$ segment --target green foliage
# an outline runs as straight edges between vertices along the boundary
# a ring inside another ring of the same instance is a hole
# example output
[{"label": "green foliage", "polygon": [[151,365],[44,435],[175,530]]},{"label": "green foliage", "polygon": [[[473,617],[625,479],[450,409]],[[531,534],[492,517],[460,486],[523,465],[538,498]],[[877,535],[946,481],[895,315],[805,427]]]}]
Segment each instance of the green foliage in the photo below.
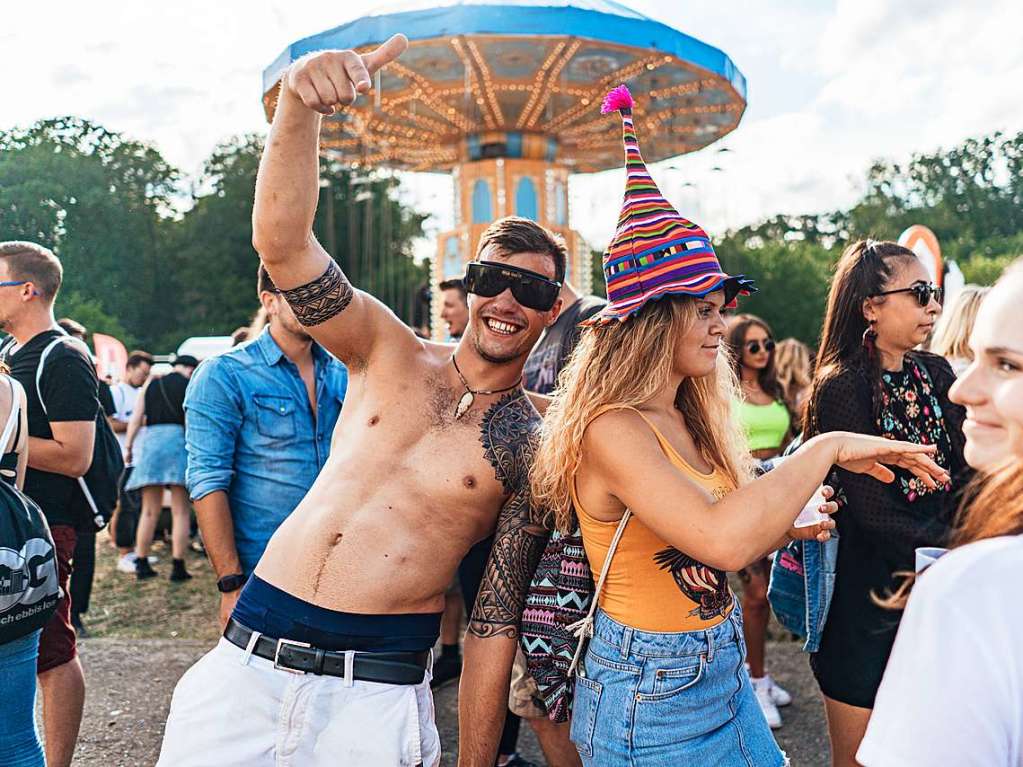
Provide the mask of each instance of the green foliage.
[{"label": "green foliage", "polygon": [[[28,239],[54,249],[64,264],[65,282],[56,310],[90,327],[158,352],[177,347],[189,335],[223,335],[248,322],[258,306],[255,289],[258,258],[251,245],[251,217],[256,173],[263,141],[256,135],[234,137],[215,148],[190,196],[191,207],[181,216],[173,208],[187,197],[178,174],[153,148],[80,118],[63,117],[39,122],[27,129],[0,131],[0,239]],[[423,216],[410,211],[392,196],[394,180],[377,176],[357,177],[337,163],[323,161],[322,174],[327,180],[314,228],[356,285],[369,291],[393,308],[401,318],[411,323],[417,290],[428,281],[428,269],[411,258],[411,239],[422,235]]]},{"label": "green foliage", "polygon": [[945,261],[956,260],[969,283],[991,284],[1009,262],[1023,253],[1023,132],[1010,137],[999,134],[967,140],[955,148],[913,156],[906,164],[877,160],[867,172],[867,194],[851,209],[816,215],[777,215],[758,224],[725,234],[715,245],[727,271],[743,272],[757,280],[761,293],[742,301],[742,309],[765,317],[779,338],[792,335],[811,344],[817,342],[832,266],[846,245],[866,236],[895,241],[908,226],[921,223],[936,232]]},{"label": "green foliage", "polygon": [[135,348],[135,337],[126,331],[121,322],[115,317],[107,313],[98,299],[85,297],[80,292],[68,291],[60,294],[54,308],[56,318],[69,317],[85,326],[90,337],[94,332],[109,335],[119,339],[129,348]]},{"label": "green foliage", "polygon": [[739,300],[739,310],[757,315],[766,320],[777,338],[795,337],[811,345],[816,345],[826,304],[831,274],[832,254],[820,245],[804,242],[765,242],[754,246],[729,236],[716,245],[716,251],[726,272],[733,274],[745,274],[755,279],[758,292]]}]

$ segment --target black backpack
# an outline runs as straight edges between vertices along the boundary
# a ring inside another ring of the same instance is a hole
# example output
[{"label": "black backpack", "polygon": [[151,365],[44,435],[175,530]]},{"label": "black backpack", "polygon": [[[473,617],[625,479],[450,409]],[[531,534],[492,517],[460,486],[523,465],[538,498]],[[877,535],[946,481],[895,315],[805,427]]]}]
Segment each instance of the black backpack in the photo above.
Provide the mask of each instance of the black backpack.
[{"label": "black backpack", "polygon": [[[0,479],[0,645],[18,639],[44,626],[57,607],[62,596],[59,581],[55,547],[46,520],[40,508],[11,482]],[[20,386],[13,379],[6,377],[12,391],[11,413],[0,437],[0,451],[5,447],[20,419]]]},{"label": "black backpack", "polygon": [[[118,500],[119,481],[125,467],[121,447],[105,415],[104,410],[97,397],[97,410],[93,460],[86,474],[78,479],[80,494],[79,502],[76,506],[76,528],[83,532],[96,532],[106,527],[113,513]],[[69,335],[53,339],[42,351],[36,373],[36,389],[44,414],[48,410],[41,391],[41,382],[46,361],[51,351],[59,345],[66,344],[74,348],[91,363],[91,356],[85,344]]]}]

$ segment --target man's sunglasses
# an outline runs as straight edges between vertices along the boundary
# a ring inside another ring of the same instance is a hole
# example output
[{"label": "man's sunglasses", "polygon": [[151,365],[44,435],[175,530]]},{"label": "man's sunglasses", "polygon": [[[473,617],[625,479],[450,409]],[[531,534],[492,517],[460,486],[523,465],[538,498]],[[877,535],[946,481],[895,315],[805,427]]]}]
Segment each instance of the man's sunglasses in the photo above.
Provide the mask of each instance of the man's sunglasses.
[{"label": "man's sunglasses", "polygon": [[873,297],[903,293],[913,293],[921,307],[925,307],[929,304],[932,297],[932,295],[939,305],[943,303],[943,288],[929,283],[917,283],[909,287],[881,292],[871,295]]},{"label": "man's sunglasses", "polygon": [[[746,343],[746,347],[751,354],[759,354],[761,350],[761,342],[755,340]],[[776,345],[773,339],[766,339],[762,344],[764,351],[771,353],[775,349]]]},{"label": "man's sunglasses", "polygon": [[464,282],[467,292],[484,297],[494,297],[509,289],[517,302],[523,306],[538,311],[548,311],[552,309],[560,293],[561,283],[549,279],[537,273],[509,265],[475,261],[468,264]]}]

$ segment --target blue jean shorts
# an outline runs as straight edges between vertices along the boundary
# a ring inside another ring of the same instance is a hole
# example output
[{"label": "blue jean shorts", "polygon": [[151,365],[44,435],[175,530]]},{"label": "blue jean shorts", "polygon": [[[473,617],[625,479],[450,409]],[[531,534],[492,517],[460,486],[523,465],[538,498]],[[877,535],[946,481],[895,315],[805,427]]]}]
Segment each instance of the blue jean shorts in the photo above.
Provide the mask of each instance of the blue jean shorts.
[{"label": "blue jean shorts", "polygon": [[694,767],[783,767],[788,761],[777,745],[756,700],[744,663],[746,653],[738,604],[729,617],[708,630],[676,633],[646,632],[623,625],[599,610],[582,669],[576,680],[570,735],[586,767],[650,767],[690,765]]}]

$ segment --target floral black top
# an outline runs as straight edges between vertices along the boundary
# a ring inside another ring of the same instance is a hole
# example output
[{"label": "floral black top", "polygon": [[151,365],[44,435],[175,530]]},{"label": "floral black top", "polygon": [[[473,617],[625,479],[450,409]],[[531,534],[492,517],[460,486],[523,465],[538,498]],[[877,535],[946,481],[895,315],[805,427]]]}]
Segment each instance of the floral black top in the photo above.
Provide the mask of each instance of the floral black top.
[{"label": "floral black top", "polygon": [[[878,433],[885,438],[937,446],[936,462],[947,470],[951,470],[952,448],[942,408],[930,375],[924,366],[907,357],[903,369],[897,372],[887,371],[882,373],[881,409],[876,421]],[[927,487],[920,478],[901,470],[897,475],[899,487],[908,502],[912,503],[926,495],[951,491],[951,484],[932,489]]]}]

